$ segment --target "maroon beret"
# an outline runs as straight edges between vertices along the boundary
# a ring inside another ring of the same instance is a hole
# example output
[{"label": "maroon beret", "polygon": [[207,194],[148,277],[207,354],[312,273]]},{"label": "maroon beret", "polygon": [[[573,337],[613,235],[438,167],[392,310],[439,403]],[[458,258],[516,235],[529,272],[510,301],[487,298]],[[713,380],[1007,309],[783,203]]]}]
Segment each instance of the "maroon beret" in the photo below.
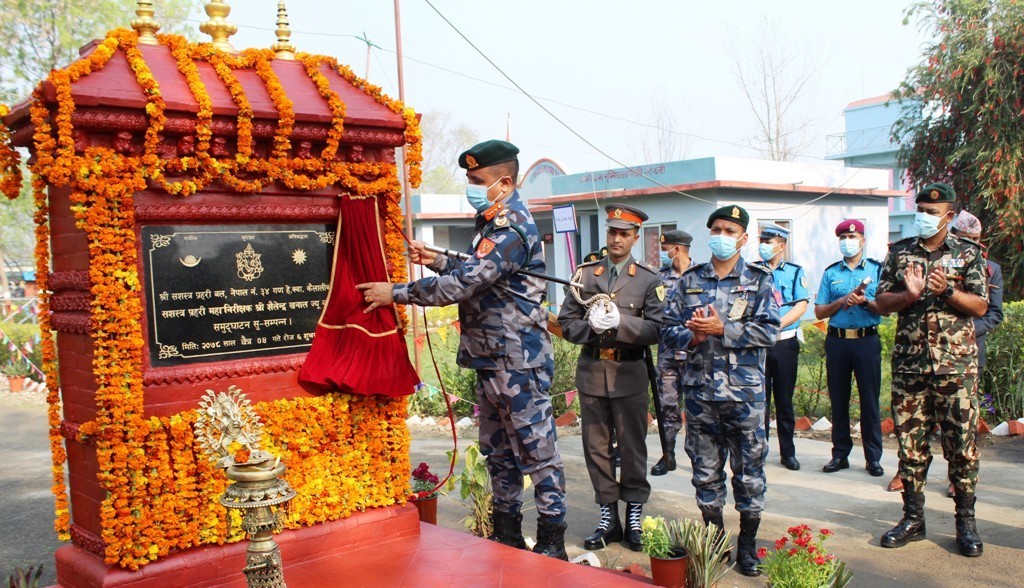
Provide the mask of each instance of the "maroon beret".
[{"label": "maroon beret", "polygon": [[854,219],[843,220],[836,228],[835,231],[836,237],[845,232],[857,232],[863,234],[865,233],[865,227],[862,221]]}]

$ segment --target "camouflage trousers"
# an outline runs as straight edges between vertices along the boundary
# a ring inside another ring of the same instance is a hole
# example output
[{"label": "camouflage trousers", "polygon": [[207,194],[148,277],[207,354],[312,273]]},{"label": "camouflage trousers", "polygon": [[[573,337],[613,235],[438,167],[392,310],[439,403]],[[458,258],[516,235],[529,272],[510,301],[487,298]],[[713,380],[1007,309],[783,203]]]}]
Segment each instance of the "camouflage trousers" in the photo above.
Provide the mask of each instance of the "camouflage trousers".
[{"label": "camouflage trousers", "polygon": [[[658,361],[658,395],[661,403],[663,422],[658,425],[663,427],[665,432],[665,439],[673,443],[682,427],[681,408],[680,400],[683,396],[682,383],[682,373],[685,369],[685,360],[676,360],[671,357],[671,350],[660,350]],[[665,353],[664,358],[661,351]]]},{"label": "camouflage trousers", "polygon": [[732,473],[732,482],[736,511],[760,514],[765,508],[766,479],[764,469],[769,447],[765,427],[765,402],[704,401],[687,398],[685,402],[686,428],[685,450],[691,461],[693,472],[692,483],[696,489],[696,501],[702,511],[724,507],[727,494],[725,482],[725,463],[728,458]]},{"label": "camouflage trousers", "polygon": [[969,496],[974,494],[978,478],[980,456],[976,446],[978,418],[977,376],[956,374],[937,376],[928,374],[894,373],[892,379],[892,410],[896,434],[899,442],[900,474],[906,488],[914,492],[923,492],[929,467],[932,460],[929,442],[930,433],[938,426],[944,459],[948,462],[948,478],[958,491]]},{"label": "camouflage trousers", "polygon": [[493,494],[493,505],[496,510],[514,513],[519,512],[522,504],[524,475],[530,475],[534,488],[534,495],[538,514],[564,519],[566,508],[564,467],[556,442],[557,435],[549,393],[553,372],[553,364],[540,368],[517,370],[477,370],[477,395],[480,412],[479,439],[481,454],[486,456]]}]

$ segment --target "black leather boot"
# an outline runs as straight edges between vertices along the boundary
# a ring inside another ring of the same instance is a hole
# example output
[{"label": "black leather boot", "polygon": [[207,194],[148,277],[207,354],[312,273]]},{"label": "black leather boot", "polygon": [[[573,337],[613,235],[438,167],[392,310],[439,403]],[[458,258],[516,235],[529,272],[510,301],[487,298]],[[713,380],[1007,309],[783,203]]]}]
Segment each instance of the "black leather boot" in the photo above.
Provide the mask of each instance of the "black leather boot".
[{"label": "black leather boot", "polygon": [[676,462],[674,453],[675,445],[675,440],[671,440],[666,443],[667,451],[650,471],[651,475],[656,476],[666,475],[667,472],[676,470]]},{"label": "black leather boot", "polygon": [[584,545],[585,549],[592,550],[604,548],[607,544],[623,540],[623,530],[620,521],[617,508],[617,502],[600,505],[601,513],[601,518],[596,529],[592,534],[585,538]]},{"label": "black leather boot", "polygon": [[492,511],[492,533],[488,539],[519,549],[526,549],[527,547],[521,529],[522,517],[522,513],[510,513],[498,510]]},{"label": "black leather boot", "polygon": [[761,575],[761,571],[758,567],[760,561],[757,555],[756,542],[756,536],[760,521],[760,514],[743,513],[741,515],[740,533],[737,542],[737,565],[741,573],[746,576],[755,577]]},{"label": "black leather boot", "polygon": [[[723,511],[721,507],[716,508],[702,508],[702,515],[705,526],[713,525],[716,529],[716,540],[722,540],[724,533],[724,526]],[[731,549],[727,549],[722,556],[726,562],[730,562],[732,553]]]},{"label": "black leather boot", "polygon": [[976,496],[968,496],[958,489],[954,496],[955,509],[956,539],[960,554],[966,557],[977,557],[983,555],[983,544],[977,532],[975,514]]},{"label": "black leather boot", "polygon": [[924,514],[924,507],[925,499],[923,493],[915,493],[905,488],[902,494],[904,505],[904,515],[894,528],[884,534],[881,538],[881,546],[887,548],[896,548],[904,546],[909,542],[922,540],[926,538],[926,528]]},{"label": "black leather boot", "polygon": [[542,515],[538,518],[537,537],[537,542],[533,549],[534,552],[545,556],[563,560],[569,560],[565,548],[564,535],[568,525],[563,521],[558,521],[554,518]]},{"label": "black leather boot", "polygon": [[641,521],[643,504],[639,503],[627,502],[626,521],[625,540],[629,548],[634,551],[641,551],[643,546],[642,542],[641,527]]}]

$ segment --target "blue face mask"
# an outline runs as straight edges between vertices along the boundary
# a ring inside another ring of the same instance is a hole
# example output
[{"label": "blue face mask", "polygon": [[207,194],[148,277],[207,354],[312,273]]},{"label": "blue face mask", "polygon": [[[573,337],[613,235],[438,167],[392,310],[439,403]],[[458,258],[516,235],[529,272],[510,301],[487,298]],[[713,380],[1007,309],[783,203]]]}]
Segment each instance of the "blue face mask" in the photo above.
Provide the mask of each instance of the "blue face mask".
[{"label": "blue face mask", "polygon": [[489,186],[470,184],[467,185],[466,192],[467,201],[476,211],[481,212],[489,207],[491,202],[488,198],[488,190],[501,181],[501,177]]},{"label": "blue face mask", "polygon": [[730,259],[738,252],[737,247],[737,238],[721,235],[712,235],[709,239],[709,246],[714,257],[722,261]]},{"label": "blue face mask", "polygon": [[840,250],[844,258],[851,258],[856,256],[861,250],[861,245],[859,239],[849,239],[840,239],[839,246]]},{"label": "blue face mask", "polygon": [[927,239],[937,234],[940,230],[939,224],[944,217],[933,216],[926,213],[918,212],[915,217],[915,226],[917,227],[920,237]]},{"label": "blue face mask", "polygon": [[659,254],[661,268],[665,268],[671,265],[672,259],[667,251],[660,251]]},{"label": "blue face mask", "polygon": [[776,254],[774,245],[770,243],[761,243],[758,250],[760,256],[762,260],[767,261],[771,260]]}]

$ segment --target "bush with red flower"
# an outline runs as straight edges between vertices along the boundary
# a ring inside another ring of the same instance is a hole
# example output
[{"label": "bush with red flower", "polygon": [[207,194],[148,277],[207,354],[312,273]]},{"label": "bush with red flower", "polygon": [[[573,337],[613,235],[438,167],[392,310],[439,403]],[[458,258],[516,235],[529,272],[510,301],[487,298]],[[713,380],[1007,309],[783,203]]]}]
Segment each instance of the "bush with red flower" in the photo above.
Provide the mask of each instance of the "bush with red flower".
[{"label": "bush with red flower", "polygon": [[835,533],[823,528],[815,534],[808,525],[799,525],[788,528],[788,535],[776,540],[773,551],[763,547],[758,550],[758,556],[763,560],[759,567],[767,577],[772,588],[845,588],[850,582],[854,574],[833,554],[824,549],[824,542]]},{"label": "bush with red flower", "polygon": [[422,462],[412,471],[412,488],[414,495],[413,499],[417,500],[430,497],[436,497],[439,493],[437,489],[441,479],[435,474],[431,472],[427,463]]}]

